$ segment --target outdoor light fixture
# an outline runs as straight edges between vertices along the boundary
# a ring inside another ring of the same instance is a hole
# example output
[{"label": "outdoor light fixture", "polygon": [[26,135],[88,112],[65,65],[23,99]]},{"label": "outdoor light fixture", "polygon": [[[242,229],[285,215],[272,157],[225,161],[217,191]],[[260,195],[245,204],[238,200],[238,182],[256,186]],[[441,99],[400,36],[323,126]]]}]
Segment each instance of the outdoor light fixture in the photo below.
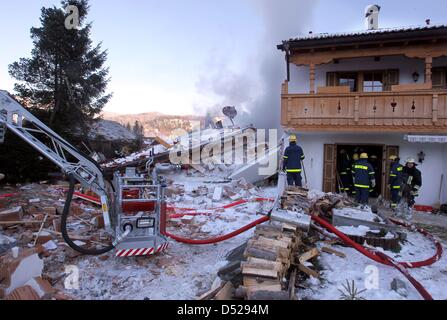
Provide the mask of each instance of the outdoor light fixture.
[{"label": "outdoor light fixture", "polygon": [[412,76],[415,83],[418,82],[420,76],[418,72],[417,71],[413,73]]},{"label": "outdoor light fixture", "polygon": [[152,228],[155,226],[155,219],[153,218],[141,218],[137,220],[137,228],[141,229]]},{"label": "outdoor light fixture", "polygon": [[419,162],[420,163],[422,164],[425,160],[425,156],[426,156],[424,152],[422,151],[418,154]]}]

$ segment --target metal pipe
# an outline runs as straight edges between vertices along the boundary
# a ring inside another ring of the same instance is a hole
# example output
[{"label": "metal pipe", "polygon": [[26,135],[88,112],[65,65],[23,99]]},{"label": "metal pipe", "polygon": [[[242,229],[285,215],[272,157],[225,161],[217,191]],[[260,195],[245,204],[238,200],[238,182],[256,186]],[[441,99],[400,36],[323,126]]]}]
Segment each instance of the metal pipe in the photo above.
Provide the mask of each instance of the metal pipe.
[{"label": "metal pipe", "polygon": [[127,238],[132,231],[132,226],[128,225],[127,225],[123,234],[121,235],[117,235],[115,241],[113,242],[113,246],[115,247],[120,243]]}]

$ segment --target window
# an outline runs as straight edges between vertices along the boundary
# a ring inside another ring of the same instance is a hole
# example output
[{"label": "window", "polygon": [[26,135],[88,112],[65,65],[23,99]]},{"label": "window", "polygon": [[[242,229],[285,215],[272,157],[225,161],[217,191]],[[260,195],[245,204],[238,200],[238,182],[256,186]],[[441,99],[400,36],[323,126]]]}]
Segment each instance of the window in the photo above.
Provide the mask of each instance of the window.
[{"label": "window", "polygon": [[348,86],[350,87],[350,91],[353,92],[357,91],[358,75],[358,73],[346,73],[330,72],[328,73],[327,74],[327,86]]},{"label": "window", "polygon": [[339,73],[337,79],[338,77],[338,81],[337,85],[340,86],[348,86],[350,87],[350,91],[353,92],[357,91],[357,84],[358,74],[356,73]]},{"label": "window", "polygon": [[447,67],[443,68],[435,68],[433,69],[432,80],[433,88],[436,89],[447,89]]},{"label": "window", "polygon": [[365,72],[364,74],[363,89],[364,92],[380,92],[384,91],[384,83],[383,81],[384,77],[384,73],[382,72]]},{"label": "window", "polygon": [[374,92],[391,91],[391,86],[399,84],[399,70],[382,70],[378,71],[345,72],[327,72],[327,86],[349,86],[351,92],[355,92],[363,90],[365,92]]}]

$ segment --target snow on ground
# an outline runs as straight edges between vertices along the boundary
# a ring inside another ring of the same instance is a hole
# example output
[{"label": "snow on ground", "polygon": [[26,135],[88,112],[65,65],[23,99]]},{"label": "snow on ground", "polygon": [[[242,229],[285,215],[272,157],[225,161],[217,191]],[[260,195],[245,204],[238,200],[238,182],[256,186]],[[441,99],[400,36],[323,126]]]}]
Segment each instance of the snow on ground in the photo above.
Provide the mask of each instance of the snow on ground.
[{"label": "snow on ground", "polygon": [[379,223],[384,221],[380,217],[373,213],[371,211],[369,208],[364,210],[355,208],[345,208],[341,209],[334,209],[334,214],[336,215],[357,219],[374,222],[378,222]]},{"label": "snow on ground", "polygon": [[[298,290],[298,297],[302,299],[323,300],[338,300],[342,296],[339,290],[346,291],[343,287],[348,279],[350,283],[353,279],[359,291],[370,288],[371,280],[375,278],[370,273],[378,270],[378,286],[367,290],[360,295],[363,299],[372,300],[418,300],[423,299],[405,277],[394,268],[379,264],[364,256],[352,248],[340,246],[331,246],[336,250],[345,253],[347,258],[343,258],[322,252],[318,260],[321,270],[321,279],[308,279],[304,285],[309,288],[302,290]],[[444,254],[441,260],[431,266],[410,270],[411,275],[419,281],[436,300],[447,299],[447,292],[445,288],[447,281],[447,258]],[[381,250],[397,261],[412,262],[426,260],[435,254],[436,250],[433,242],[416,232],[408,232],[408,240],[402,247],[401,252],[395,253]],[[391,290],[391,283],[395,277],[404,281],[407,287],[407,296],[402,296]],[[319,243],[320,248],[324,245]]]},{"label": "snow on ground", "polygon": [[[82,257],[77,258],[75,265],[79,268],[80,280],[80,290],[70,290],[65,292],[79,299],[107,300],[109,299],[156,300],[195,299],[198,295],[210,289],[217,276],[218,270],[227,263],[225,257],[228,252],[246,242],[253,234],[253,229],[232,239],[218,244],[197,246],[187,245],[172,241],[169,250],[165,253],[150,257],[127,258],[123,259],[115,258],[112,252],[108,254],[108,259],[104,261],[100,258]],[[193,232],[186,226],[178,228],[174,227],[167,228],[169,232],[185,237],[210,238],[232,232],[260,217],[255,213],[267,204],[249,203],[245,205],[219,212],[210,217],[196,217],[194,223],[201,227]],[[206,183],[210,180],[218,181],[220,176],[206,177],[189,177],[184,174],[168,176],[177,184],[183,184],[187,193],[200,186],[206,186],[211,190],[217,186],[223,186],[226,184]],[[219,207],[232,201],[228,199],[218,203],[206,202],[200,205],[184,201],[180,202],[182,207],[192,207],[201,209]],[[264,188],[257,196],[269,197],[274,196],[276,188]],[[197,199],[206,198],[210,197],[198,197]]]}]

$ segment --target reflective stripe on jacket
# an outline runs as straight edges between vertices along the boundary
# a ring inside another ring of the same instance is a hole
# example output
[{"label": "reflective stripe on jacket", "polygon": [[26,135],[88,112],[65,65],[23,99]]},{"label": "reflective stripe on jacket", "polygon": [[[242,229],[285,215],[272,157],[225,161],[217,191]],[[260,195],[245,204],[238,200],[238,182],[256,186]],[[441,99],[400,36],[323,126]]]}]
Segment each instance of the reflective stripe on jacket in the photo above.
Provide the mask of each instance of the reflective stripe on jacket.
[{"label": "reflective stripe on jacket", "polygon": [[297,173],[302,172],[302,168],[301,161],[305,159],[304,153],[301,147],[299,146],[295,143],[291,143],[289,147],[286,148],[284,155],[283,169],[287,172],[293,173]]},{"label": "reflective stripe on jacket", "polygon": [[390,171],[389,184],[392,189],[400,189],[402,184],[402,180],[403,166],[398,162],[394,162],[391,164]]},{"label": "reflective stripe on jacket", "polygon": [[354,186],[358,188],[360,188],[369,189],[371,185],[371,181],[376,179],[375,178],[375,172],[371,164],[365,159],[361,159],[354,163],[352,170],[354,181]]}]

